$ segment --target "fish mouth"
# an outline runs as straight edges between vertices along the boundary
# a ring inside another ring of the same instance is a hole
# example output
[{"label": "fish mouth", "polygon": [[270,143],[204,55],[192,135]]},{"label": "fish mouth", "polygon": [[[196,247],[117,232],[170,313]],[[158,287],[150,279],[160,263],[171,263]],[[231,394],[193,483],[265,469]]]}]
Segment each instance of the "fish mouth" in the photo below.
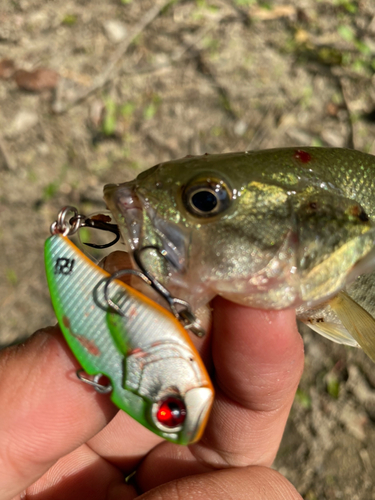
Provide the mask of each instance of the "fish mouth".
[{"label": "fish mouth", "polygon": [[109,184],[104,187],[104,198],[110,210],[120,229],[120,231],[129,251],[140,250],[150,246],[157,247],[159,251],[173,267],[179,273],[183,273],[186,268],[188,241],[188,236],[180,226],[161,217],[158,213],[157,204],[153,205],[150,203],[149,198],[139,192],[135,183],[130,182],[122,184]]},{"label": "fish mouth", "polygon": [[[119,227],[125,242],[131,251],[139,248],[143,223],[143,206],[135,191],[135,186],[131,183],[126,183],[122,185],[109,184],[104,187],[104,198],[116,221]],[[127,230],[127,234],[123,234],[124,225]]]}]

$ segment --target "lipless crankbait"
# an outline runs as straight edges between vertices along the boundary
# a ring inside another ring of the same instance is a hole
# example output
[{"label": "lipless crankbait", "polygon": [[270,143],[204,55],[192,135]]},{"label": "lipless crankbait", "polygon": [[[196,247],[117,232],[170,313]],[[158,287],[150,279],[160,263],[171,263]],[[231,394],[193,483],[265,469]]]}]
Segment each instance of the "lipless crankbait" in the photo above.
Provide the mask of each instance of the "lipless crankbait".
[{"label": "lipless crankbait", "polygon": [[[188,444],[199,439],[207,421],[214,394],[211,382],[204,366],[184,327],[171,313],[142,294],[111,276],[88,259],[67,237],[79,227],[80,221],[79,216],[75,218],[76,223],[72,226],[65,221],[66,214],[72,210],[77,214],[75,209],[67,207],[60,212],[58,221],[51,226],[52,236],[46,241],[45,256],[47,279],[53,304],[59,324],[67,342],[83,369],[78,375],[84,381],[92,385],[100,392],[108,392],[113,402],[147,428],[166,439],[179,444]],[[138,275],[150,284],[149,277],[139,271],[123,270]],[[101,382],[105,376],[109,381],[108,385]]]}]

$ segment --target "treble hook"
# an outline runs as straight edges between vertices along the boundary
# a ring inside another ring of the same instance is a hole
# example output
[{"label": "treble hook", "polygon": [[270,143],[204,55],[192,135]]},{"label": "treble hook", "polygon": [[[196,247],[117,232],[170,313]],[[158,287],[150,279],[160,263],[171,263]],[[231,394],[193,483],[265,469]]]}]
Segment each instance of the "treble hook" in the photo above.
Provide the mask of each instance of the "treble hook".
[{"label": "treble hook", "polygon": [[[124,269],[112,274],[106,283],[104,290],[105,299],[110,307],[123,316],[124,314],[119,306],[116,305],[109,297],[109,286],[112,281],[126,274],[132,274],[137,276],[150,286],[161,296],[166,300],[173,314],[183,325],[187,329],[188,329],[197,336],[201,338],[205,335],[205,332],[197,320],[191,309],[190,304],[186,301],[173,296],[166,287],[165,287],[148,271],[146,269],[141,259],[142,252],[152,249],[157,251],[162,257],[167,258],[165,253],[156,246],[145,246],[144,248],[133,250],[133,257],[140,271],[132,269]],[[177,306],[181,306],[183,308],[178,310]]]},{"label": "treble hook", "polygon": [[167,259],[166,253],[158,247],[156,246],[149,245],[133,251],[133,255],[135,262],[142,272],[149,280],[152,288],[160,294],[168,303],[172,311],[177,318],[179,316],[175,307],[175,304],[179,304],[184,306],[190,308],[190,306],[187,302],[177,298],[173,297],[169,291],[148,271],[146,269],[141,259],[141,255],[143,251],[150,250],[156,250],[159,254],[161,256]]},{"label": "treble hook", "polygon": [[109,287],[112,282],[116,279],[118,279],[124,275],[129,274],[135,275],[143,280],[148,285],[152,286],[152,283],[145,274],[140,271],[133,269],[123,269],[116,272],[111,275],[107,280],[104,287],[104,297],[107,304],[119,314],[124,317],[126,316],[122,311],[120,307],[114,302],[112,300],[109,296]]},{"label": "treble hook", "polygon": [[85,243],[83,244],[94,248],[99,249],[103,249],[108,248],[114,245],[119,241],[120,237],[120,233],[119,229],[117,225],[102,221],[103,220],[93,219],[88,217],[84,217],[75,215],[69,222],[73,225],[79,217],[79,228],[86,227],[110,232],[116,235],[114,239],[110,242],[106,244],[101,245],[90,243]]}]

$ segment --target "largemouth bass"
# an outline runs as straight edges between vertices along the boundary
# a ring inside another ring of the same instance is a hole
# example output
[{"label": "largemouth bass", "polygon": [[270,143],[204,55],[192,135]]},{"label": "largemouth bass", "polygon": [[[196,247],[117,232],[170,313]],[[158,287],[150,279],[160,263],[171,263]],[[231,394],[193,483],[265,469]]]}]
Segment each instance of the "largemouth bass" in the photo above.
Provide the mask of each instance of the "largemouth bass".
[{"label": "largemouth bass", "polygon": [[316,331],[334,341],[363,348],[370,357],[375,360],[375,304],[373,288],[375,277],[375,156],[351,150],[331,148],[284,148],[261,151],[213,155],[191,156],[157,165],[139,175],[134,181],[105,186],[104,193],[106,202],[118,224],[129,251],[156,245],[165,257],[154,251],[145,251],[143,257],[145,266],[178,296],[190,302],[196,309],[218,295],[247,306],[268,309],[296,308],[298,317]]}]

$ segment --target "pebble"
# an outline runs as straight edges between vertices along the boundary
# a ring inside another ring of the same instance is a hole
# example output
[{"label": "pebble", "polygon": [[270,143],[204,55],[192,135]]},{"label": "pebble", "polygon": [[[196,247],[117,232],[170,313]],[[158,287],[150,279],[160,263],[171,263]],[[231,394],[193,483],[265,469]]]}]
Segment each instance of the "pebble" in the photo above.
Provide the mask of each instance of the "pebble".
[{"label": "pebble", "polygon": [[128,32],[127,27],[121,22],[117,20],[108,20],[103,23],[103,27],[106,35],[109,40],[113,43],[119,43],[123,41],[126,37]]},{"label": "pebble", "polygon": [[235,135],[239,136],[243,136],[247,130],[248,126],[248,124],[243,120],[238,120],[234,127],[234,131]]},{"label": "pebble", "polygon": [[15,137],[21,134],[26,132],[35,126],[38,122],[38,116],[36,112],[25,110],[23,110],[18,112],[10,125],[9,130],[6,135],[9,137]]}]

